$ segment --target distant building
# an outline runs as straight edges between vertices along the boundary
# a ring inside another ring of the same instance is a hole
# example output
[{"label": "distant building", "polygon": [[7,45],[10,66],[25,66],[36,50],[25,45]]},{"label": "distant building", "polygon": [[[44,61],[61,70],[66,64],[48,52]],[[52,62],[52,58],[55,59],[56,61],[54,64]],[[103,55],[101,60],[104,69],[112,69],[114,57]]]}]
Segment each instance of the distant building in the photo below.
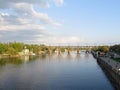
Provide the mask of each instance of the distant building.
[{"label": "distant building", "polygon": [[23,51],[24,55],[29,55],[29,49],[24,49]]},{"label": "distant building", "polygon": [[21,50],[23,51],[18,54],[23,55],[34,55],[36,54],[32,52],[34,51],[30,51],[30,50],[26,48],[26,45],[23,50]]},{"label": "distant building", "polygon": [[21,51],[23,52],[19,52],[19,55],[29,55],[30,54],[29,49],[26,48],[26,45],[23,50]]}]

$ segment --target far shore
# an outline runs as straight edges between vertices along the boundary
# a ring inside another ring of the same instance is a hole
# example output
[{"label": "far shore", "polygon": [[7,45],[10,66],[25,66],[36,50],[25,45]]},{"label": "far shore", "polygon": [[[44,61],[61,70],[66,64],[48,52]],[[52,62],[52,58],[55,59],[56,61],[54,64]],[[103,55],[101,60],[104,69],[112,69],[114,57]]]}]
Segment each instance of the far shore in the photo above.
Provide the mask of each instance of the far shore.
[{"label": "far shore", "polygon": [[12,55],[4,54],[0,54],[0,59],[5,58],[15,58],[23,56],[32,56],[30,55]]}]

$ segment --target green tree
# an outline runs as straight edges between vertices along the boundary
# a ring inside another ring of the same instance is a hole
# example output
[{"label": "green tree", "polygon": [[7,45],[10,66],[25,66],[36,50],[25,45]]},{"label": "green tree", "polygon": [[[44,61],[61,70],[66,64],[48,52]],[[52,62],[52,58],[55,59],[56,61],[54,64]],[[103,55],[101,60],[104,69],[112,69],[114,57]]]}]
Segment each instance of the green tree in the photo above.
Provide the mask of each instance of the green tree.
[{"label": "green tree", "polygon": [[107,53],[109,50],[109,46],[99,46],[97,50],[101,52]]},{"label": "green tree", "polygon": [[8,44],[2,43],[0,43],[0,54],[5,54],[7,52]]},{"label": "green tree", "polygon": [[13,42],[11,43],[10,41],[9,46],[10,47],[14,48],[17,52],[21,52],[24,46],[24,44],[22,43],[17,42]]},{"label": "green tree", "polygon": [[110,51],[120,54],[120,45],[115,45],[110,47]]},{"label": "green tree", "polygon": [[12,47],[9,47],[7,51],[7,54],[11,55],[9,56],[16,55],[17,55],[17,51]]}]

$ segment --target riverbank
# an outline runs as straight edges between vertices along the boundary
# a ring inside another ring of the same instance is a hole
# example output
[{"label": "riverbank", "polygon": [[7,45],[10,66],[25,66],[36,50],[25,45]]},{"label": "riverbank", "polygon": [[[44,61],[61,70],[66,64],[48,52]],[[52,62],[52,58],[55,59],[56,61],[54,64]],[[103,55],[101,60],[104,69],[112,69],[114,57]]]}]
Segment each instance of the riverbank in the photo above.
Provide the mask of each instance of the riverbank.
[{"label": "riverbank", "polygon": [[0,59],[5,58],[13,58],[20,57],[20,55],[11,55],[5,54],[1,54],[0,57]]},{"label": "riverbank", "polygon": [[114,81],[115,84],[115,88],[116,86],[117,90],[119,90],[120,86],[120,63],[115,61],[107,56],[98,56],[96,53],[92,51],[93,56],[97,59],[97,61],[102,68],[107,74],[107,76],[109,76],[113,83]]},{"label": "riverbank", "polygon": [[32,54],[26,55],[14,55],[2,54],[4,55],[0,55],[0,59],[7,58],[17,58],[23,56],[37,56],[35,54],[31,55]]}]

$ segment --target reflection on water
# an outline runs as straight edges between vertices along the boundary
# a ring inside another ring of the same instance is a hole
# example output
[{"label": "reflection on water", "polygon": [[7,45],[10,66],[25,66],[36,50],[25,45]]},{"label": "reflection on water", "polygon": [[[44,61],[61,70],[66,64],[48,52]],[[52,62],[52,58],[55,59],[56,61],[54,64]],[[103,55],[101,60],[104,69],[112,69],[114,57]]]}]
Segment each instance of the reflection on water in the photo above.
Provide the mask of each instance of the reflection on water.
[{"label": "reflection on water", "polygon": [[72,55],[70,53],[66,55],[68,56],[66,58],[70,60],[72,59]]},{"label": "reflection on water", "polygon": [[23,63],[23,61],[19,58],[8,58],[10,59],[6,58],[2,58],[1,60],[0,58],[0,66],[3,66],[7,64],[14,64],[18,65]]},{"label": "reflection on water", "polygon": [[69,54],[68,53],[54,54],[49,55],[31,56],[23,56],[19,58],[8,58],[0,59],[0,90],[24,90],[114,90],[114,88],[110,82],[106,77],[99,65],[98,65],[96,61],[91,54],[87,54],[83,53],[79,54],[73,52]]},{"label": "reflection on water", "polygon": [[38,57],[44,59],[47,57],[45,56],[47,55],[43,54]]},{"label": "reflection on water", "polygon": [[28,55],[24,56],[23,57],[22,55],[21,60],[24,60],[24,62],[28,62],[30,58],[30,56]]},{"label": "reflection on water", "polygon": [[87,52],[85,55],[86,58],[89,58],[89,54]]},{"label": "reflection on water", "polygon": [[0,61],[0,66],[3,66],[7,64],[11,64],[18,65],[28,62],[35,60],[35,58],[38,58],[35,56],[29,56],[25,55],[27,56],[23,56],[15,58],[1,58]]},{"label": "reflection on water", "polygon": [[80,58],[80,54],[76,54],[76,58],[80,59],[78,58]]},{"label": "reflection on water", "polygon": [[61,54],[58,54],[57,56],[59,60],[62,60],[63,58]]}]

